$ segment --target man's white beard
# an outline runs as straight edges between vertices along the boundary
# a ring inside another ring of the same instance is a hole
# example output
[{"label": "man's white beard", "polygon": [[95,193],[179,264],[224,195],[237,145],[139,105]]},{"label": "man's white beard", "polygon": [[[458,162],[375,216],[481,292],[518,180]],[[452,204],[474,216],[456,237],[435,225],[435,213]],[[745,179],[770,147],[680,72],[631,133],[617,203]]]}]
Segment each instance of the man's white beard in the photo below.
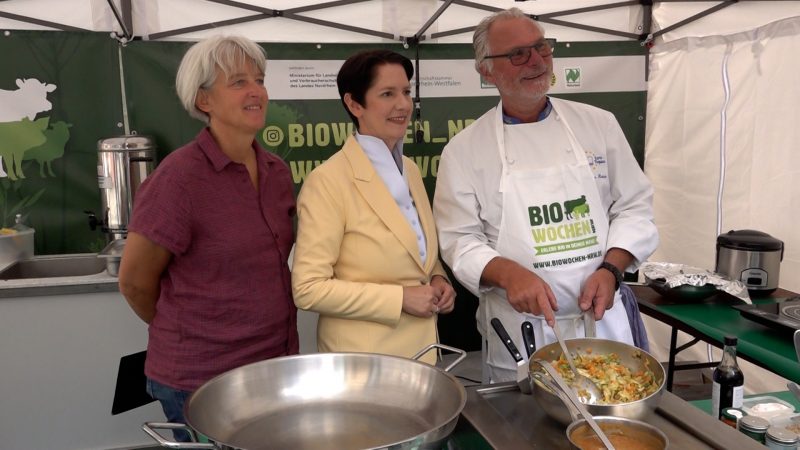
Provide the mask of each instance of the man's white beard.
[{"label": "man's white beard", "polygon": [[549,81],[551,77],[547,77],[536,83],[544,86],[538,86],[537,85],[538,89],[527,89],[520,92],[512,93],[511,95],[520,99],[523,99],[530,102],[536,102],[540,100],[546,96],[549,91],[550,85]]}]

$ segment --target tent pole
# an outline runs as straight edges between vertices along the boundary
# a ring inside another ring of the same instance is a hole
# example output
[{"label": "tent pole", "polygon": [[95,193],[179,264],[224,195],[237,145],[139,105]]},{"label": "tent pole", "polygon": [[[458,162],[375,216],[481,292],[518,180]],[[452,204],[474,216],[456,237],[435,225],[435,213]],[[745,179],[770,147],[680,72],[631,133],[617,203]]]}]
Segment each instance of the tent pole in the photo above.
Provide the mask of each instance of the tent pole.
[{"label": "tent pole", "polygon": [[638,0],[630,0],[628,1],[599,5],[574,9],[542,14],[538,15],[540,17],[555,17],[559,16],[577,14],[587,12],[591,12],[628,6],[636,6],[642,3]]},{"label": "tent pole", "polygon": [[639,39],[639,34],[609,29],[587,25],[566,21],[534,15],[532,15],[532,19],[545,23],[579,29],[604,34],[613,35],[635,39]]},{"label": "tent pole", "polygon": [[427,29],[439,18],[448,7],[452,4],[453,0],[445,0],[441,7],[425,22],[419,30],[414,36],[418,42]]},{"label": "tent pole", "polygon": [[0,11],[0,17],[31,24],[54,28],[63,31],[82,31],[87,32],[92,30],[80,28],[59,23],[42,20],[6,12]]},{"label": "tent pole", "polygon": [[469,27],[465,27],[457,29],[447,31],[434,33],[431,35],[431,39],[436,39],[440,37],[444,37],[454,35],[470,32],[473,32],[477,26],[471,26]]},{"label": "tent pole", "polygon": [[496,12],[504,10],[506,8],[501,8],[489,6],[469,1],[461,0],[455,0],[452,2],[458,5],[463,6],[479,9],[491,12]]},{"label": "tent pole", "polygon": [[214,28],[266,19],[272,17],[262,14],[257,14],[255,15],[247,16],[228,20],[209,23],[188,27],[150,34],[149,37],[150,40],[155,40],[166,37],[170,37],[192,32],[201,31]]},{"label": "tent pole", "polygon": [[352,4],[359,3],[371,0],[338,0],[340,1],[335,1],[313,5],[288,9],[284,12],[293,13],[297,13],[313,11],[339,6],[344,6]]},{"label": "tent pole", "polygon": [[132,0],[121,0],[121,6],[122,18],[127,30],[129,30],[132,38],[134,34],[133,23]]},{"label": "tent pole", "polygon": [[126,40],[131,40],[132,34],[129,30],[131,29],[126,25],[126,21],[125,21],[114,3],[114,0],[107,0],[107,3],[112,11],[119,25],[122,29],[123,35]]},{"label": "tent pole", "polygon": [[235,1],[231,0],[205,0],[209,2],[220,4],[237,8],[262,13],[271,16],[275,16],[276,10],[271,9],[248,4]]},{"label": "tent pole", "polygon": [[[703,11],[662,29],[653,34],[653,37],[657,37],[689,23],[711,14],[717,11],[738,3],[738,0],[724,0],[724,1],[714,6]],[[688,0],[681,0],[686,1]]]},{"label": "tent pole", "polygon": [[642,33],[640,37],[641,44],[644,45],[646,50],[645,55],[645,82],[649,81],[650,48],[652,47],[652,0],[642,0],[643,16]]},{"label": "tent pole", "polygon": [[324,20],[293,14],[286,12],[282,15],[287,18],[299,21],[353,32],[379,37],[391,40],[396,40],[395,35],[383,32],[352,26],[346,25]]},{"label": "tent pole", "polygon": [[420,93],[421,77],[419,69],[420,65],[419,54],[420,44],[418,40],[412,37],[412,42],[415,48],[415,62],[414,60],[416,79],[414,104],[415,110],[415,117],[414,126],[415,130],[414,137],[414,142],[418,144],[423,143],[424,133],[421,120],[421,102]]}]

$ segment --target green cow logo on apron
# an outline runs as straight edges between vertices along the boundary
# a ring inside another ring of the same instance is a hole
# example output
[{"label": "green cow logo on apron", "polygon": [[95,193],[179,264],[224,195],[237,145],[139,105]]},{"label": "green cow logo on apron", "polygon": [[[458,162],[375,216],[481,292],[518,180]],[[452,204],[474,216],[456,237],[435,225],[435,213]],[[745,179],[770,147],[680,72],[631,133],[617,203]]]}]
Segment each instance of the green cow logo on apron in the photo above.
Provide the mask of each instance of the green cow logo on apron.
[{"label": "green cow logo on apron", "polygon": [[550,204],[528,207],[528,215],[535,246],[536,255],[542,255],[575,250],[598,245],[595,226],[590,216],[590,208],[585,195],[581,195],[580,197]]}]

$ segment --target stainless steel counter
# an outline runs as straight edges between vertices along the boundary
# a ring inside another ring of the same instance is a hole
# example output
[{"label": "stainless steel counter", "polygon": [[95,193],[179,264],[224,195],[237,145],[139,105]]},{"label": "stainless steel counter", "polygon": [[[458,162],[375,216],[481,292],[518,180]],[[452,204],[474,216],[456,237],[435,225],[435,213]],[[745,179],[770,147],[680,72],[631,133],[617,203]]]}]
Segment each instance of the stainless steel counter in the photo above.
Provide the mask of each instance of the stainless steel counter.
[{"label": "stainless steel counter", "polygon": [[[21,262],[46,262],[59,264],[64,266],[77,265],[79,261],[92,260],[99,262],[92,269],[86,272],[79,270],[63,271],[71,276],[26,276],[8,279],[0,279],[0,298],[32,297],[71,294],[118,292],[118,281],[116,277],[109,275],[105,268],[105,261],[97,259],[97,254],[88,254],[47,255],[39,256]],[[4,267],[0,267],[0,271],[6,271],[14,262]]]},{"label": "stainless steel counter", "polygon": [[[570,445],[565,435],[566,428],[547,416],[532,396],[522,394],[514,382],[467,387],[467,403],[462,414],[493,448],[505,450],[514,449],[569,449]],[[655,426],[667,435],[671,449],[715,449],[764,450],[763,446],[691,405],[673,394],[664,392],[657,412],[645,421]]]}]

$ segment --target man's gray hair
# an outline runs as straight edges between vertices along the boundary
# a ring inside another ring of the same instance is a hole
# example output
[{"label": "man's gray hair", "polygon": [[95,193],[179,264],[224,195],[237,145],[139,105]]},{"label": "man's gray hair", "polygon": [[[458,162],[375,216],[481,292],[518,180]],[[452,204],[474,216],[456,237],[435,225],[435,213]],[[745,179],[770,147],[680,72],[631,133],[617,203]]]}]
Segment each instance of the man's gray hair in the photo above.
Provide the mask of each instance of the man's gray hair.
[{"label": "man's gray hair", "polygon": [[176,88],[179,99],[189,115],[208,124],[210,119],[207,114],[196,107],[196,98],[200,89],[209,89],[216,79],[218,67],[224,73],[226,77],[243,68],[247,61],[251,60],[263,74],[266,69],[266,53],[264,49],[253,41],[241,36],[214,36],[198,42],[187,51],[182,60],[178,69],[176,79]]},{"label": "man's gray hair", "polygon": [[482,19],[475,29],[473,36],[473,45],[475,56],[475,69],[481,74],[481,67],[488,71],[492,69],[492,63],[491,59],[484,61],[484,58],[490,54],[491,50],[489,46],[488,32],[491,25],[499,20],[506,20],[519,18],[530,20],[539,30],[544,36],[544,29],[540,24],[518,8],[514,7],[505,10],[498,11]]}]

